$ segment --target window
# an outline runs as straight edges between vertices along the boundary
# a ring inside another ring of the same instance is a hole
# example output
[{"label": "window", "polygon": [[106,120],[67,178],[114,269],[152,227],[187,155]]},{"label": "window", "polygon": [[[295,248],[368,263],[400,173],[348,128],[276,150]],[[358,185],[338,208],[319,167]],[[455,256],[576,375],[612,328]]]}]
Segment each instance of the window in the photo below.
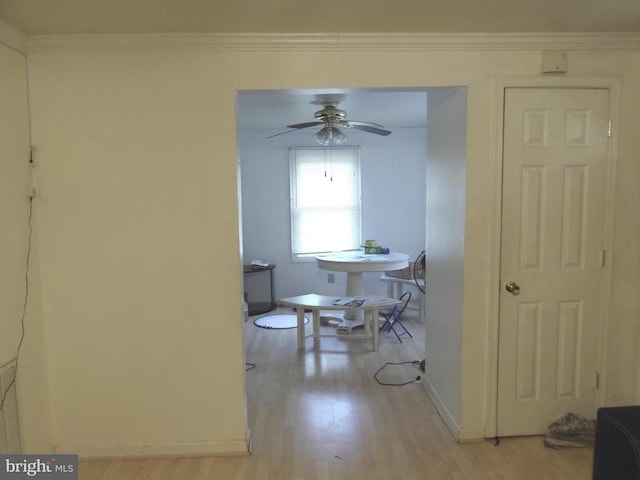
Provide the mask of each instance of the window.
[{"label": "window", "polygon": [[292,255],[296,257],[334,251],[359,249],[361,241],[361,208],[359,154],[359,148],[331,148],[291,148],[290,153],[290,178]]}]

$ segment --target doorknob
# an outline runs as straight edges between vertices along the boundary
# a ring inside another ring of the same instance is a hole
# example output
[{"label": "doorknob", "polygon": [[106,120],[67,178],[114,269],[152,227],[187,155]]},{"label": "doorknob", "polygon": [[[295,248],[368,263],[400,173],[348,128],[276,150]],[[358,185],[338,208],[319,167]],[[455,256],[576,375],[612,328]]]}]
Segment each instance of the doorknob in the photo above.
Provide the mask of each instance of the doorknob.
[{"label": "doorknob", "polygon": [[518,284],[514,281],[508,281],[505,285],[505,290],[513,295],[519,295],[520,291],[520,288]]}]

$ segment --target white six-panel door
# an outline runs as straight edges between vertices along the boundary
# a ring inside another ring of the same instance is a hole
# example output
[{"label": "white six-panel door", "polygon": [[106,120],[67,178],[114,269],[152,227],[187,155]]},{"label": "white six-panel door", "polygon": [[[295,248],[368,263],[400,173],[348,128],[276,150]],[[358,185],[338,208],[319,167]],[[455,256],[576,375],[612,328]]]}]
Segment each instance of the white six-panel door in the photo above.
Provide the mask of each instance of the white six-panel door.
[{"label": "white six-panel door", "polygon": [[596,406],[596,378],[599,323],[601,313],[604,252],[605,198],[608,150],[609,90],[580,88],[507,88],[505,92],[503,174],[500,317],[499,328],[497,431],[499,436],[538,434],[545,432],[549,424],[569,411],[594,418]]}]

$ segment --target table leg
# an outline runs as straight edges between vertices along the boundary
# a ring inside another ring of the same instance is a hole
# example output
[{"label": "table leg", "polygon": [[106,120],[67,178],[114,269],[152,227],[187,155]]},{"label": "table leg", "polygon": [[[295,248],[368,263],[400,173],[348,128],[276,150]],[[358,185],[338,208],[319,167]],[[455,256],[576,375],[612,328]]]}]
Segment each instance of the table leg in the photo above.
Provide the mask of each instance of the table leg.
[{"label": "table leg", "polygon": [[[347,272],[347,282],[346,293],[347,297],[355,297],[363,295],[363,272]],[[360,310],[345,311],[343,318],[346,320],[357,320],[364,321],[364,313]]]},{"label": "table leg", "polygon": [[347,272],[347,281],[346,292],[347,296],[361,296],[363,293],[363,272]]},{"label": "table leg", "polygon": [[364,328],[365,334],[370,336],[372,344],[372,350],[375,351],[375,338],[373,332],[373,320],[372,313],[371,309],[364,309]]},{"label": "table leg", "polygon": [[313,332],[314,344],[318,342],[319,341],[320,327],[320,313],[318,309],[313,309],[312,314]]},{"label": "table leg", "polygon": [[305,338],[304,309],[303,307],[296,307],[297,325],[297,333],[298,349],[303,350],[304,348]]},{"label": "table leg", "polygon": [[370,320],[370,324],[372,329],[373,343],[373,351],[378,351],[379,343],[379,325],[378,318],[379,314],[379,310],[376,306],[376,308],[370,309],[369,312],[371,316]]}]

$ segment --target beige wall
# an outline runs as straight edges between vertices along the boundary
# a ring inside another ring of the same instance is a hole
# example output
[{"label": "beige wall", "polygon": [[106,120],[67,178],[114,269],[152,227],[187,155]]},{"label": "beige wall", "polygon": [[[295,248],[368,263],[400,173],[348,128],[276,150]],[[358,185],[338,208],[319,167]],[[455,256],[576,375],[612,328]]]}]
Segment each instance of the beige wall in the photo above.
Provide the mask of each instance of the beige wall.
[{"label": "beige wall", "polygon": [[3,106],[0,110],[0,157],[2,161],[0,180],[0,228],[2,243],[0,250],[0,262],[2,274],[0,278],[0,328],[3,332],[0,336],[0,366],[15,357],[21,331],[20,320],[22,316],[25,292],[25,263],[27,252],[29,204],[27,195],[30,175],[29,166],[28,111],[27,104],[25,59],[23,55],[5,46],[0,43],[0,88]]},{"label": "beige wall", "polygon": [[[14,359],[21,343],[17,374],[20,425],[23,433],[28,432],[22,439],[22,448],[34,451],[46,452],[51,448],[52,440],[50,433],[51,422],[48,398],[49,386],[46,371],[39,296],[40,292],[36,225],[38,213],[34,207],[30,222],[29,189],[35,184],[29,164],[29,129],[26,60],[24,55],[15,46],[16,41],[5,44],[0,42],[0,91],[3,98],[0,113],[0,239],[0,365]],[[13,40],[19,39],[20,35],[11,30],[9,37]],[[7,32],[7,25],[0,25],[0,37]],[[35,227],[30,236],[30,223]],[[34,400],[37,408],[30,408]],[[27,262],[29,274],[27,283]],[[25,309],[25,299],[28,305]]]},{"label": "beige wall", "polygon": [[42,296],[54,409],[53,430],[57,448],[91,455],[246,451],[244,416],[239,257],[234,122],[217,122],[220,112],[234,112],[233,93],[216,79],[216,69],[203,68],[204,57],[186,55],[90,55],[37,56],[30,58],[33,142],[38,146],[39,207],[41,212]]},{"label": "beige wall", "polygon": [[[105,48],[85,48],[81,44],[49,49],[41,47],[29,55],[29,67],[33,142],[37,148],[38,197],[42,311],[50,385],[53,443],[58,449],[90,455],[243,451],[246,439],[241,324],[241,285],[234,100],[237,89],[351,87],[467,86],[467,170],[461,376],[459,408],[461,437],[472,438],[485,430],[486,405],[473,400],[486,395],[490,365],[488,353],[492,238],[489,226],[495,217],[494,94],[495,76],[536,76],[540,70],[540,50],[411,50],[391,52],[361,51],[299,51],[294,48],[270,51],[225,51],[207,48],[130,48],[121,44]],[[611,318],[608,381],[610,402],[633,402],[636,382],[636,325],[640,306],[638,298],[638,188],[640,138],[634,133],[640,98],[640,52],[569,52],[571,76],[619,76],[623,81],[620,134],[614,278]]]}]

